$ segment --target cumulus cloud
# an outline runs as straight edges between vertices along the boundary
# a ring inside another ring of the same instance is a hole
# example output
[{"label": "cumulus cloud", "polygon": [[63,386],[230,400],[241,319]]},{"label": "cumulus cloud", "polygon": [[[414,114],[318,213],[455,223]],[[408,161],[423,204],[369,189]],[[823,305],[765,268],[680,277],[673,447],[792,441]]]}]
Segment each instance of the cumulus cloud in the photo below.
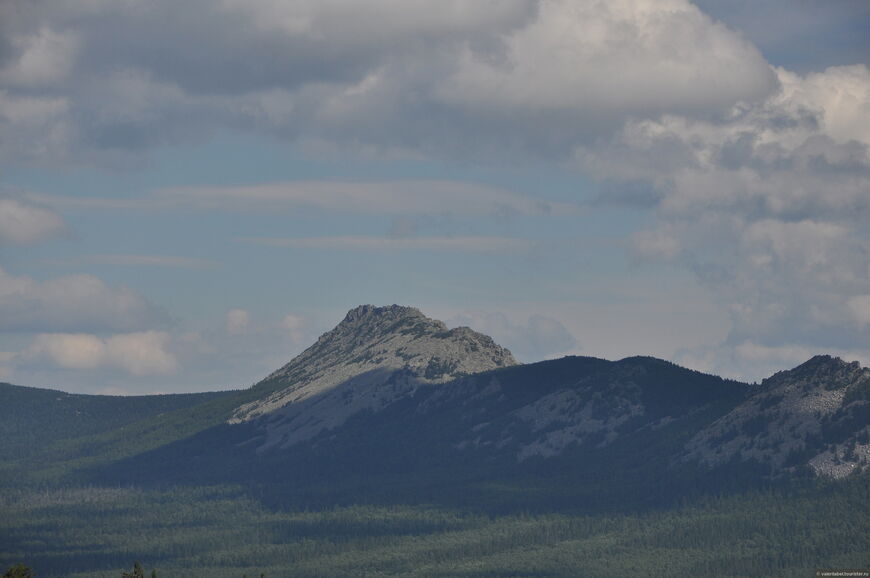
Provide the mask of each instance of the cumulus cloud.
[{"label": "cumulus cloud", "polygon": [[90,370],[107,367],[119,369],[135,376],[173,373],[177,367],[176,358],[166,349],[170,339],[169,333],[149,331],[114,335],[104,339],[90,334],[40,334],[20,356],[28,362],[47,362],[63,369]]},{"label": "cumulus cloud", "polygon": [[720,24],[715,23],[694,6],[681,0],[612,0],[607,2],[550,1],[540,3],[538,17],[505,39],[504,54],[498,59],[467,46],[462,52],[458,67],[450,77],[444,90],[447,97],[485,109],[500,106],[525,114],[532,110],[567,110],[582,114],[647,114],[675,110],[707,110],[730,106],[737,101],[764,98],[775,87],[775,77],[758,51],[751,45]]},{"label": "cumulus cloud", "polygon": [[538,314],[532,314],[524,321],[513,320],[503,313],[496,311],[466,311],[454,316],[447,321],[450,326],[462,325],[491,336],[498,343],[508,348],[520,361],[533,362],[567,353],[578,348],[578,344],[575,338],[559,320],[549,316]]},{"label": "cumulus cloud", "polygon": [[0,354],[0,379],[35,386],[90,393],[147,394],[172,391],[213,391],[219,389],[240,388],[255,383],[285,363],[313,342],[327,328],[307,316],[292,312],[277,318],[257,319],[245,309],[235,309],[196,330],[115,332],[41,332],[34,335],[18,334],[7,340]]},{"label": "cumulus cloud", "polygon": [[8,198],[0,198],[0,244],[13,244],[22,245],[36,243],[61,233],[66,229],[63,219],[53,211],[14,199]]},{"label": "cumulus cloud", "polygon": [[285,247],[299,249],[312,249],[354,251],[379,251],[402,250],[491,252],[529,250],[533,243],[523,239],[503,237],[419,237],[407,238],[386,237],[334,236],[333,237],[281,238],[241,238],[241,242],[277,247]]},{"label": "cumulus cloud", "polygon": [[0,268],[0,331],[58,332],[77,331],[126,331],[142,329],[164,324],[168,321],[166,314],[132,289],[123,286],[111,287],[95,276],[81,274],[61,277],[40,282],[30,277],[13,275]]},{"label": "cumulus cloud", "polygon": [[516,151],[563,159],[577,142],[590,142],[621,124],[625,117],[691,110],[699,114],[762,98],[775,89],[776,78],[756,49],[735,33],[710,19],[687,0],[620,0],[615,2],[556,0],[452,0],[445,2],[378,0],[373,2],[237,0],[176,2],[161,0],[149,4],[69,2],[61,8],[16,2],[1,15],[8,23],[0,29],[6,56],[0,72],[0,122],[7,118],[0,153],[33,161],[114,162],[125,155],[134,160],[142,149],[201,138],[221,127],[270,133],[309,146],[348,146],[361,150],[455,157],[505,155]]},{"label": "cumulus cloud", "polygon": [[[870,213],[870,73],[863,65],[832,68],[803,76],[778,70],[780,89],[761,103],[735,106],[727,116],[714,120],[672,115],[630,122],[605,147],[578,147],[577,156],[582,165],[603,179],[627,182],[645,182],[656,191],[656,225],[634,236],[637,255],[645,258],[673,260],[691,269],[731,313],[732,332],[722,351],[752,342],[758,351],[784,361],[777,348],[790,347],[789,351],[848,350],[852,344],[870,342],[867,324],[863,324],[863,296],[870,292],[870,236],[866,226]],[[750,361],[745,347],[720,362],[721,369],[736,360]],[[644,191],[635,202],[648,207],[650,197]],[[619,197],[619,203],[632,202],[631,193]]]},{"label": "cumulus cloud", "polygon": [[247,186],[195,187],[164,189],[155,192],[155,205],[175,205],[238,210],[283,207],[295,208],[312,207],[336,211],[381,214],[421,213],[428,214],[449,213],[453,212],[471,215],[531,215],[578,212],[578,207],[569,203],[549,202],[490,186],[465,182],[438,180],[396,180],[392,181],[294,181]]}]

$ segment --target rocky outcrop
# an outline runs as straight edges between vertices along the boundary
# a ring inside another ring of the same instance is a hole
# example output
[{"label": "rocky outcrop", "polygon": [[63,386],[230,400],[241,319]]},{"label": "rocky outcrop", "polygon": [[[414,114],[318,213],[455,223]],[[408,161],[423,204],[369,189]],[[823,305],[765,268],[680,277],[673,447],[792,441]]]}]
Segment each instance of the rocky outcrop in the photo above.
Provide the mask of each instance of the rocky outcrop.
[{"label": "rocky outcrop", "polygon": [[780,372],[762,382],[755,393],[733,410],[701,431],[688,443],[685,459],[714,467],[731,462],[755,461],[766,466],[774,476],[808,465],[816,475],[839,478],[866,467],[870,460],[870,369],[829,356],[817,356],[792,370]]},{"label": "rocky outcrop", "polygon": [[259,449],[289,446],[341,425],[351,416],[365,410],[376,411],[414,393],[418,387],[442,383],[462,376],[516,364],[512,354],[488,337],[463,326],[449,330],[443,322],[428,318],[415,308],[398,306],[379,307],[364,305],[351,310],[339,325],[319,338],[315,344],[264,380],[274,392],[263,398],[237,408],[229,421],[235,423],[260,419],[266,431],[266,440]]}]

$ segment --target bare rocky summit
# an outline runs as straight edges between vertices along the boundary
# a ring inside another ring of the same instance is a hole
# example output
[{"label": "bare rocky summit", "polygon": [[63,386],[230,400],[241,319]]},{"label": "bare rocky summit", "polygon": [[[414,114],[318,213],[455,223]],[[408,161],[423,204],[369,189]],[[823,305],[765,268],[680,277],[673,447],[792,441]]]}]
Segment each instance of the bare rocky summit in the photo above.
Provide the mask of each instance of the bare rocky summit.
[{"label": "bare rocky summit", "polygon": [[743,462],[753,460],[768,467],[774,475],[808,465],[817,476],[840,478],[866,467],[870,461],[870,369],[829,356],[817,356],[792,370],[780,372],[765,380],[747,400],[697,434],[687,445],[686,460],[696,460],[709,466],[717,466],[734,461]]},{"label": "bare rocky summit", "polygon": [[237,408],[228,422],[235,423],[260,419],[266,431],[266,440],[259,450],[289,446],[341,425],[351,416],[363,410],[376,411],[415,392],[419,387],[443,383],[459,377],[517,364],[510,352],[497,344],[489,337],[465,327],[448,329],[443,322],[428,318],[415,308],[394,305],[385,307],[363,305],[350,311],[339,325],[319,338],[312,346],[264,380],[274,392],[265,397]]}]

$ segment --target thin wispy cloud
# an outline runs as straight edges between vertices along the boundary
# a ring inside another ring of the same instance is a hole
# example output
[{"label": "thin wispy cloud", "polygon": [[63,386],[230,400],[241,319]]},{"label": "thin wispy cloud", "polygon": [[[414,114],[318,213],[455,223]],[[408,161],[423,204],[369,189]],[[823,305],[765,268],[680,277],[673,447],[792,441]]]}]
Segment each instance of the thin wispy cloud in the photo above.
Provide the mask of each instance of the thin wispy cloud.
[{"label": "thin wispy cloud", "polygon": [[496,187],[468,182],[440,180],[383,180],[379,181],[293,181],[237,186],[205,186],[164,188],[136,198],[66,196],[28,193],[28,199],[60,208],[139,210],[170,210],[184,208],[204,210],[253,212],[310,208],[336,212],[367,214],[436,214],[445,213],[476,216],[547,215],[576,215],[583,211],[580,204],[551,201],[521,194]]},{"label": "thin wispy cloud", "polygon": [[42,207],[10,198],[0,198],[0,244],[28,245],[38,243],[59,235],[67,231],[67,226],[61,217],[55,213]]},{"label": "thin wispy cloud", "polygon": [[85,196],[61,194],[50,194],[30,191],[22,195],[26,200],[52,207],[59,210],[68,209],[78,209],[140,211],[151,211],[170,210],[179,206],[178,204],[165,199],[161,200],[148,195],[135,197],[119,196]]},{"label": "thin wispy cloud", "polygon": [[493,214],[562,214],[579,211],[579,207],[571,204],[550,202],[490,186],[455,181],[404,180],[400,181],[296,181],[247,186],[207,187],[192,187],[164,189],[155,192],[155,197],[163,201],[204,208],[241,208],[258,209],[274,207],[313,207],[332,211],[381,214],[453,212],[478,215]]},{"label": "thin wispy cloud", "polygon": [[179,256],[159,255],[121,254],[98,254],[84,256],[73,260],[63,261],[54,261],[55,264],[71,265],[105,265],[139,267],[177,268],[182,269],[206,269],[219,267],[222,263],[212,260]]},{"label": "thin wispy cloud", "polygon": [[329,237],[307,237],[293,238],[255,237],[239,238],[238,242],[267,246],[300,249],[352,251],[446,251],[473,252],[500,252],[528,250],[534,246],[532,241],[524,239],[501,237],[422,237],[400,238],[354,236],[333,236]]}]

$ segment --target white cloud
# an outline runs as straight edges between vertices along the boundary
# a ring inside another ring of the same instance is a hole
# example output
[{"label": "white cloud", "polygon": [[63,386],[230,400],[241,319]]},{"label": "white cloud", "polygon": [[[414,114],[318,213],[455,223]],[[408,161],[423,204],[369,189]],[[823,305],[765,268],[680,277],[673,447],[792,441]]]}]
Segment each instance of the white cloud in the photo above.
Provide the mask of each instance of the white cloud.
[{"label": "white cloud", "polygon": [[297,249],[306,249],[356,251],[420,250],[425,251],[462,251],[489,252],[529,250],[533,243],[524,239],[501,237],[415,237],[393,238],[350,236],[334,236],[332,237],[266,238],[240,238],[241,242],[277,247],[285,247]]},{"label": "white cloud", "polygon": [[[779,70],[780,90],[761,103],[737,105],[727,116],[714,120],[673,115],[629,122],[605,147],[580,147],[576,152],[581,164],[603,179],[646,182],[656,193],[651,197],[646,189],[636,202],[647,207],[653,197],[657,220],[654,226],[634,236],[638,256],[673,259],[692,270],[730,313],[733,327],[726,349],[748,341],[767,348],[799,346],[819,350],[845,350],[848,344],[870,340],[866,325],[857,324],[854,305],[870,291],[870,237],[866,225],[870,216],[870,107],[870,74],[864,66],[836,67],[803,77]],[[632,202],[630,195],[620,197],[619,202]],[[735,356],[735,364],[749,358]]]},{"label": "white cloud", "polygon": [[822,72],[814,72],[803,76],[780,70],[779,75],[782,85],[781,102],[793,109],[805,108],[820,115],[824,133],[841,143],[854,140],[870,145],[870,72],[865,65],[831,67]]},{"label": "white cloud", "polygon": [[17,54],[0,69],[0,85],[7,85],[33,88],[57,85],[68,77],[76,57],[78,45],[76,36],[69,32],[59,33],[49,28],[44,27],[29,35],[16,36],[11,39],[12,48]]},{"label": "white cloud", "polygon": [[115,365],[134,375],[141,375],[173,373],[176,369],[176,361],[174,356],[166,350],[170,337],[166,332],[149,331],[145,332],[114,335],[106,340],[106,353],[110,364]]},{"label": "white cloud", "polygon": [[244,186],[174,188],[155,191],[156,202],[176,205],[239,210],[275,207],[311,207],[335,211],[382,214],[413,213],[426,213],[430,214],[453,213],[477,215],[504,215],[517,214],[530,215],[555,213],[562,214],[579,211],[577,206],[564,203],[548,202],[490,186],[465,182],[432,180],[427,181],[296,181]]},{"label": "white cloud", "polygon": [[169,333],[150,331],[114,335],[105,339],[91,334],[39,334],[33,342],[20,356],[28,362],[46,362],[63,369],[86,370],[93,370],[106,367],[119,369],[136,376],[173,373],[177,367],[177,362],[174,356],[166,349],[170,339]]},{"label": "white cloud", "polygon": [[222,0],[220,4],[223,9],[247,16],[262,30],[276,30],[288,36],[315,39],[326,38],[346,47],[363,47],[382,46],[426,38],[441,40],[444,36],[476,33],[494,28],[500,30],[525,20],[533,12],[534,3],[527,0],[507,0],[470,2],[462,0],[443,0],[436,11],[428,0],[380,0],[358,3],[341,0],[298,0],[291,3],[273,0]]},{"label": "white cloud", "polygon": [[226,332],[231,335],[240,335],[246,333],[250,324],[250,316],[247,310],[235,308],[228,311],[226,315],[226,320],[225,324]]},{"label": "white cloud", "polygon": [[46,359],[60,367],[72,369],[94,369],[102,365],[106,358],[106,345],[104,341],[96,336],[88,334],[42,334],[37,336],[31,346],[26,350],[25,357]]},{"label": "white cloud", "polygon": [[191,207],[196,209],[234,211],[269,211],[313,208],[335,212],[401,216],[411,214],[444,219],[455,215],[503,218],[518,215],[578,215],[583,209],[577,204],[544,200],[496,187],[469,182],[440,180],[324,181],[292,181],[240,186],[209,186],[160,189],[147,196],[132,198],[100,197],[75,197],[29,193],[25,197],[35,202],[60,208],[65,207],[85,209],[168,210]]},{"label": "white cloud", "polygon": [[505,54],[496,60],[488,53],[477,53],[469,46],[463,51],[458,70],[449,78],[444,90],[447,97],[487,109],[502,106],[525,114],[532,110],[568,110],[583,115],[654,113],[676,110],[708,110],[731,106],[739,101],[763,98],[774,89],[776,80],[760,53],[751,45],[720,24],[716,24],[693,5],[682,0],[611,0],[607,2],[579,2],[572,0],[551,0],[540,3],[537,18],[506,38]]},{"label": "white cloud", "polygon": [[[40,6],[5,12],[7,44],[13,47],[4,80],[0,81],[0,119],[27,102],[33,108],[55,107],[38,115],[38,130],[11,126],[0,143],[0,151],[9,158],[79,162],[135,162],[143,149],[204,138],[220,128],[255,130],[309,146],[335,146],[377,154],[421,154],[452,158],[509,158],[518,152],[549,158],[565,158],[576,144],[591,142],[620,126],[627,117],[671,112],[716,113],[737,103],[762,99],[776,87],[777,79],[756,49],[734,32],[713,21],[686,0],[564,0],[450,1],[442,2],[379,0],[374,2],[239,0],[175,2],[156,0],[144,11],[135,3],[109,4],[96,9],[88,3],[70,3],[54,11]],[[154,29],[161,30],[159,42],[154,42]]]},{"label": "white cloud", "polygon": [[135,330],[165,323],[168,316],[129,287],[110,287],[94,276],[81,274],[61,277],[40,282],[26,276],[15,276],[0,268],[0,331],[62,332],[69,331]]},{"label": "white cloud", "polygon": [[0,198],[0,244],[33,244],[59,234],[66,230],[65,223],[60,216],[49,210],[10,198]]},{"label": "white cloud", "polygon": [[167,255],[108,254],[98,254],[83,257],[74,261],[76,263],[98,264],[139,267],[153,267],[172,268],[193,269],[210,268],[218,266],[218,262],[210,260],[186,257]]}]

